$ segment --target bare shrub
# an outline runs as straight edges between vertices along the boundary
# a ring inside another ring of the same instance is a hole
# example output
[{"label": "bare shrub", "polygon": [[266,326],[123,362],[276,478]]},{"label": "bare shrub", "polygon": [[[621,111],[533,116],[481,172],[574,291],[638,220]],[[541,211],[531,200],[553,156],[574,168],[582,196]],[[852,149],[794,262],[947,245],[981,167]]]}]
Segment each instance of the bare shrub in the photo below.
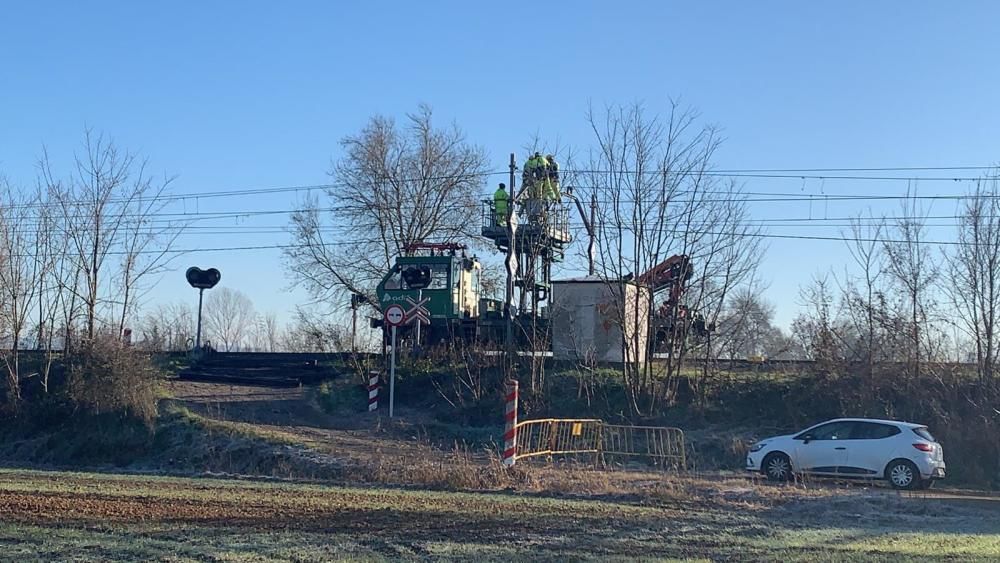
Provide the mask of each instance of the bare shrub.
[{"label": "bare shrub", "polygon": [[137,418],[150,425],[157,415],[157,385],[160,375],[149,355],[121,344],[119,340],[104,335],[100,335],[85,346],[80,347],[66,358],[67,386],[68,396],[75,409],[94,415],[111,414]]}]

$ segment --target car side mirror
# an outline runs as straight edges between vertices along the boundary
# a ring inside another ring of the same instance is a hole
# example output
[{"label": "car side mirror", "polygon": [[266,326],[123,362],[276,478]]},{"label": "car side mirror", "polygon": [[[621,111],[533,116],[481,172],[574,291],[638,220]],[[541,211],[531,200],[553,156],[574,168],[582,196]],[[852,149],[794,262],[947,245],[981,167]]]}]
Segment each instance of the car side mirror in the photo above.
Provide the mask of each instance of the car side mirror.
[{"label": "car side mirror", "polygon": [[810,441],[814,439],[812,434],[807,434],[802,437],[804,444],[808,444]]}]

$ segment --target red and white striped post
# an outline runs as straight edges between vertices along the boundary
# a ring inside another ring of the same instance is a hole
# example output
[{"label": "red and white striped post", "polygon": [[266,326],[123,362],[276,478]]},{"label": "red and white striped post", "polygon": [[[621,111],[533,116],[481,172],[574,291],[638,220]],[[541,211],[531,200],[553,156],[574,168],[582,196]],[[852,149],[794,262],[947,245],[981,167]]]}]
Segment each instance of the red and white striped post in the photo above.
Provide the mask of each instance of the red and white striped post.
[{"label": "red and white striped post", "polygon": [[369,412],[373,412],[377,410],[378,406],[379,372],[377,371],[373,371],[369,373],[368,392],[368,408]]},{"label": "red and white striped post", "polygon": [[514,466],[516,461],[517,441],[517,421],[518,399],[518,381],[512,380],[506,385],[505,406],[505,427],[504,440],[503,465],[510,467]]}]

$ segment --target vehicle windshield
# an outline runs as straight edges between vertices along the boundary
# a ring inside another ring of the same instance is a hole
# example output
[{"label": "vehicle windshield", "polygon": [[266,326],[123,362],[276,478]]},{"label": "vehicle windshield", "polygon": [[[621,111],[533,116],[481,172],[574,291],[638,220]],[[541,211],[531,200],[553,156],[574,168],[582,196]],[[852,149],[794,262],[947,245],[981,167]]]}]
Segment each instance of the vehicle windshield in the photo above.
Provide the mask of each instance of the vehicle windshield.
[{"label": "vehicle windshield", "polygon": [[926,427],[921,427],[915,428],[912,431],[920,437],[928,441],[935,442],[936,440]]},{"label": "vehicle windshield", "polygon": [[[424,289],[431,290],[437,290],[448,289],[449,271],[449,266],[446,264],[425,264],[413,266],[419,268],[427,268],[430,272],[431,275],[429,285]],[[414,289],[408,287],[406,289]]]}]

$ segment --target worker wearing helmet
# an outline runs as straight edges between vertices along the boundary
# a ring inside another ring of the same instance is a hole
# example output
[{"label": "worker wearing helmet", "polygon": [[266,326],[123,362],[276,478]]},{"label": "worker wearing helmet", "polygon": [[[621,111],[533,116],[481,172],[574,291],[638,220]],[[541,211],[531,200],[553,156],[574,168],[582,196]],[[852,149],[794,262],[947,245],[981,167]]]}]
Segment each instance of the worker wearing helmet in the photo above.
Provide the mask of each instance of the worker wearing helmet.
[{"label": "worker wearing helmet", "polygon": [[556,202],[560,201],[561,197],[559,182],[559,167],[553,155],[550,154],[545,156],[546,166],[546,173],[547,177],[545,198],[551,202]]},{"label": "worker wearing helmet", "polygon": [[541,200],[546,200],[549,192],[549,164],[547,159],[537,151],[534,156],[536,163],[534,167],[534,171],[536,191],[536,197]]},{"label": "worker wearing helmet", "polygon": [[527,198],[524,204],[526,209],[529,222],[537,222],[541,220],[542,210],[542,201],[545,195],[544,181],[547,173],[546,168],[547,168],[545,159],[539,152],[535,152],[524,165],[523,182],[524,188]]},{"label": "worker wearing helmet", "polygon": [[509,206],[509,196],[505,189],[505,184],[500,183],[498,188],[494,194],[494,202],[495,224],[499,226],[506,226]]},{"label": "worker wearing helmet", "polygon": [[548,179],[549,174],[548,171],[548,160],[537,151],[534,156],[536,163],[535,171],[536,177],[536,181],[540,183]]},{"label": "worker wearing helmet", "polygon": [[524,184],[528,191],[529,197],[540,199],[544,196],[542,189],[544,179],[546,178],[547,173],[546,169],[547,163],[544,158],[539,152],[535,152],[529,159],[525,166],[525,180]]},{"label": "worker wearing helmet", "polygon": [[530,156],[525,163],[522,175],[522,186],[529,198],[538,197],[537,189],[539,185],[538,182],[540,175],[542,162],[538,157],[538,152],[534,155]]}]

